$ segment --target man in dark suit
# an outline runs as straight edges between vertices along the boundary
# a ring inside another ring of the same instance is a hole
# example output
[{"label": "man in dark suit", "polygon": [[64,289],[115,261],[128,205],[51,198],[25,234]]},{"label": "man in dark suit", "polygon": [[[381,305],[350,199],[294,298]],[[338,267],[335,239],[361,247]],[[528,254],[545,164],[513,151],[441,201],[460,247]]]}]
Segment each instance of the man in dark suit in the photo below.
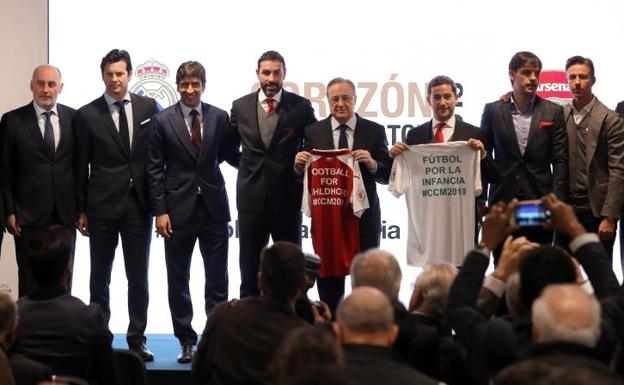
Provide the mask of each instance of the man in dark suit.
[{"label": "man in dark suit", "polygon": [[[360,252],[379,247],[380,241],[381,220],[380,205],[376,190],[376,183],[387,184],[389,179],[391,160],[388,154],[386,134],[383,126],[355,114],[356,93],[354,83],[348,79],[334,78],[327,84],[327,95],[330,106],[331,116],[323,120],[305,127],[305,150],[296,154],[294,167],[297,171],[301,172],[310,156],[309,150],[316,149],[324,150],[342,148],[351,148],[354,159],[359,162],[363,180],[370,208],[364,212],[359,221],[360,243]],[[344,286],[345,276],[319,278],[317,282],[320,298],[329,305],[333,312],[344,293]]]},{"label": "man in dark suit", "polygon": [[188,286],[191,259],[195,242],[199,239],[199,246],[204,263],[205,275],[205,311],[208,316],[216,304],[228,300],[228,275],[227,270],[229,205],[224,179],[218,165],[224,160],[236,167],[240,157],[236,142],[233,137],[227,113],[209,104],[201,102],[201,96],[205,88],[206,76],[204,67],[198,62],[190,61],[181,64],[175,77],[181,100],[153,117],[153,132],[150,140],[147,169],[149,190],[158,233],[165,238],[164,242],[168,281],[168,296],[175,336],[179,339],[182,348],[177,362],[191,363],[194,347],[197,342],[197,334],[192,327],[193,309]]},{"label": "man in dark suit", "polygon": [[[51,380],[51,375],[50,368],[23,355],[11,352],[10,349],[15,339],[18,327],[17,310],[17,306],[9,294],[4,292],[0,292],[0,354],[6,354],[8,358],[8,362],[16,384],[21,385],[35,385],[42,381]],[[0,375],[0,383],[4,384],[1,380]]]},{"label": "man in dark suit", "polygon": [[[450,78],[446,76],[436,76],[429,82],[427,90],[427,102],[432,109],[433,119],[408,131],[405,142],[396,142],[389,151],[391,157],[395,157],[402,152],[408,149],[408,146],[413,145],[432,143],[445,143],[455,141],[467,141],[470,147],[480,152],[482,160],[481,165],[481,174],[483,179],[487,179],[490,173],[489,160],[483,144],[484,139],[480,128],[467,123],[454,114],[455,109],[458,99],[456,83]],[[475,233],[475,242],[478,237],[478,224],[485,211],[485,192],[477,200],[476,204]]]},{"label": "man in dark suit", "polygon": [[53,374],[80,377],[89,383],[108,384],[120,384],[118,371],[112,348],[112,335],[108,329],[102,312],[98,304],[85,305],[81,300],[70,295],[67,290],[68,279],[71,275],[70,258],[73,240],[66,228],[59,225],[54,225],[41,231],[29,246],[27,261],[31,269],[36,285],[33,291],[18,301],[20,319],[12,350],[16,353],[24,355],[50,367]]},{"label": "man in dark suit", "polygon": [[[486,104],[482,117],[481,126],[485,140],[485,147],[491,157],[493,152],[493,164],[500,179],[489,185],[488,198],[489,206],[501,200],[507,202],[515,198],[522,200],[537,199],[553,191],[562,201],[567,197],[568,175],[568,162],[567,141],[562,107],[536,95],[542,64],[539,58],[531,52],[518,52],[510,60],[508,73],[513,89],[509,98]],[[546,244],[552,243],[552,232],[537,228],[524,228],[521,233],[533,241]],[[494,254],[497,262],[498,252]]]},{"label": "man in dark suit", "polygon": [[237,179],[237,194],[238,226],[240,241],[241,298],[259,294],[257,275],[259,269],[261,249],[269,242],[269,236],[275,241],[288,241],[301,245],[301,214],[302,180],[293,170],[293,160],[297,152],[301,150],[305,126],[316,121],[313,109],[309,100],[287,91],[282,88],[286,70],[284,58],[277,51],[267,51],[260,56],[256,72],[260,85],[260,89],[233,102],[231,113],[232,128],[242,147],[242,156]]},{"label": "man in dark suit", "polygon": [[356,384],[366,385],[371,384],[439,384],[437,380],[427,376],[403,363],[392,348],[400,329],[395,323],[392,305],[386,295],[378,289],[371,287],[358,287],[353,290],[350,295],[343,300],[338,308],[337,321],[334,327],[338,340],[342,343],[345,354],[345,371],[348,377]]},{"label": "man in dark suit", "polygon": [[6,211],[6,226],[10,233],[14,235],[19,279],[19,295],[24,296],[32,290],[34,283],[25,259],[28,243],[44,228],[50,224],[61,224],[70,229],[73,239],[75,239],[74,223],[76,214],[75,207],[73,172],[73,154],[74,140],[72,126],[75,110],[55,102],[63,87],[60,71],[55,67],[48,65],[41,65],[34,70],[30,86],[33,96],[33,102],[3,115],[0,125],[0,130],[3,134],[2,184]]},{"label": "man in dark suit", "polygon": [[153,360],[154,356],[146,347],[144,332],[146,327],[149,297],[148,277],[149,248],[151,240],[152,219],[148,204],[144,172],[152,115],[158,111],[154,99],[128,93],[128,86],[132,73],[131,59],[127,51],[113,49],[101,60],[102,79],[106,87],[104,95],[83,106],[77,113],[75,123],[76,145],[76,181],[78,216],[76,224],[82,234],[89,237],[91,261],[90,288],[90,302],[100,304],[108,321],[110,317],[109,286],[116,246],[121,235],[126,274],[128,281],[128,303],[129,323],[127,338],[129,347],[147,361]]},{"label": "man in dark suit", "polygon": [[612,256],[616,233],[616,224],[621,215],[622,205],[622,195],[624,191],[624,119],[614,111],[609,109],[594,96],[592,88],[595,83],[594,66],[591,59],[579,56],[573,56],[566,61],[566,69],[569,87],[574,96],[572,102],[564,107],[564,114],[569,145],[569,201],[573,206],[577,217],[588,231],[597,233],[608,255]]}]

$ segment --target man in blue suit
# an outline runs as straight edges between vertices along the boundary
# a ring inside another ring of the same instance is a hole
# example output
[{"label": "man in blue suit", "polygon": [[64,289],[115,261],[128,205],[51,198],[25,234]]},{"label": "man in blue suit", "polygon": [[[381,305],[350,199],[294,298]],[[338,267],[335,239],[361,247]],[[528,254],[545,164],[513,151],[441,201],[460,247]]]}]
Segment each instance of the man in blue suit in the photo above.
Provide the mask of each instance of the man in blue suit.
[{"label": "man in blue suit", "polygon": [[206,280],[205,285],[205,309],[207,316],[217,303],[228,300],[228,276],[227,269],[229,208],[224,179],[218,165],[224,160],[236,167],[240,157],[236,142],[232,136],[229,118],[226,112],[201,101],[201,96],[205,88],[206,76],[204,67],[199,62],[189,61],[180,65],[176,75],[176,81],[181,98],[180,102],[155,115],[153,119],[153,131],[149,147],[147,168],[150,197],[156,220],[157,232],[165,238],[165,255],[168,279],[168,296],[175,336],[179,339],[182,348],[177,362],[191,363],[198,335],[191,326],[193,312],[188,283],[191,259],[195,242],[199,239],[199,246],[204,262]]}]

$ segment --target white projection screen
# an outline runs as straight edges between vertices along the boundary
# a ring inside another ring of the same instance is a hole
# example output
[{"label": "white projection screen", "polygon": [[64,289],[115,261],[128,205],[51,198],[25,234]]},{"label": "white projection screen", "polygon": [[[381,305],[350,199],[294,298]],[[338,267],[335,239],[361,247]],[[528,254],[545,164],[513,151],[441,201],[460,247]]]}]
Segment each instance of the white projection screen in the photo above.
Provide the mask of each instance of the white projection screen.
[{"label": "white projection screen", "polygon": [[[49,62],[61,68],[65,86],[59,102],[77,108],[100,96],[104,90],[99,67],[100,59],[112,48],[122,48],[130,52],[135,70],[130,87],[136,91],[152,94],[164,106],[176,101],[175,72],[182,61],[197,60],[207,68],[207,82],[203,100],[229,112],[233,100],[256,88],[256,60],[262,52],[273,48],[284,55],[287,67],[286,88],[310,98],[319,120],[329,115],[324,86],[334,76],[350,77],[357,85],[359,114],[386,126],[389,143],[399,140],[406,130],[431,118],[425,99],[426,84],[434,75],[448,75],[461,85],[461,103],[456,112],[469,122],[478,126],[484,104],[497,98],[510,89],[507,71],[509,60],[516,51],[530,50],[542,58],[544,70],[562,70],[567,57],[578,54],[592,58],[596,66],[595,94],[611,109],[624,97],[621,75],[624,61],[621,40],[624,35],[624,4],[620,1],[488,1],[326,1],[304,2],[280,0],[268,1],[135,1],[49,0]],[[404,275],[401,300],[409,301],[410,286],[419,270],[405,265],[406,209],[404,200],[394,198],[384,186],[378,186],[382,205],[383,230],[381,247],[392,251],[402,263]],[[172,332],[168,307],[163,241],[154,237],[151,249],[150,272],[150,299],[148,333]],[[125,332],[127,325],[126,280],[119,246],[111,286],[112,317],[110,325],[113,332]],[[78,234],[73,293],[88,302],[89,256],[87,239]],[[203,311],[203,268],[197,247],[192,264],[191,288],[195,310],[194,327],[200,332],[205,322]],[[229,246],[230,298],[239,296],[238,239],[232,234]],[[236,170],[224,163],[221,168],[225,175],[234,227]],[[141,79],[135,71],[145,63],[153,63],[169,71],[163,79]],[[305,238],[303,248],[312,251],[310,238]],[[618,256],[613,265],[619,275],[620,267]]]}]

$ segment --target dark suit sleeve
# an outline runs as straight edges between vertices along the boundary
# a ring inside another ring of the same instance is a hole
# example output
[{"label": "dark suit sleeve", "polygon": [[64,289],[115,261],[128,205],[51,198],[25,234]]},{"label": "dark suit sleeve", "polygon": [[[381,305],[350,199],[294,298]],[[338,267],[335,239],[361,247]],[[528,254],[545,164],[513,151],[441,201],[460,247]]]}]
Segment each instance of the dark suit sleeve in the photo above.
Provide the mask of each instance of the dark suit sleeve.
[{"label": "dark suit sleeve", "polygon": [[497,174],[492,154],[495,144],[493,129],[491,125],[489,104],[486,104],[482,114],[480,127],[483,135],[483,142],[487,152],[488,163],[486,163],[487,170],[484,186],[484,192],[481,196],[487,200],[489,191],[488,184],[493,182],[492,176]]},{"label": "dark suit sleeve", "polygon": [[374,174],[374,178],[377,183],[384,184],[388,184],[393,160],[390,157],[388,151],[388,144],[386,135],[383,126],[377,124],[376,131],[377,136],[374,141],[370,152],[372,157],[377,163],[377,168]]},{"label": "dark suit sleeve", "polygon": [[225,115],[223,127],[223,137],[220,146],[219,159],[219,163],[223,162],[224,160],[228,163],[233,167],[238,168],[239,166],[241,155],[239,142],[240,140],[234,132],[229,118],[226,113]]},{"label": "dark suit sleeve", "polygon": [[151,135],[149,141],[146,167],[147,183],[150,201],[154,216],[166,214],[167,210],[164,194],[164,181],[165,151],[163,127],[159,119],[153,118]]},{"label": "dark suit sleeve", "polygon": [[566,201],[568,192],[568,177],[569,173],[567,132],[563,115],[563,110],[561,107],[557,106],[554,119],[554,123],[550,153],[550,160],[553,170],[553,191],[560,200]]},{"label": "dark suit sleeve", "polygon": [[471,251],[467,255],[461,268],[451,287],[449,294],[447,313],[449,324],[455,330],[457,338],[463,343],[474,362],[485,365],[490,375],[516,359],[517,356],[513,331],[511,325],[504,321],[496,319],[486,321],[477,308],[477,300],[487,268],[489,264],[489,259],[476,251]]},{"label": "dark suit sleeve", "polygon": [[3,194],[3,199],[0,203],[1,206],[0,213],[4,212],[0,223],[4,223],[4,217],[15,214],[15,210],[12,195],[12,191],[11,189],[13,177],[13,168],[11,164],[12,152],[14,148],[9,131],[8,115],[5,113],[0,121],[1,155],[0,161],[2,166],[2,177],[1,179],[2,193],[0,197],[1,199]]},{"label": "dark suit sleeve", "polygon": [[74,151],[74,162],[75,168],[74,172],[75,178],[76,199],[77,213],[82,213],[86,212],[87,189],[87,185],[89,177],[89,166],[91,155],[91,135],[88,120],[83,111],[79,111],[75,116],[74,127],[75,144]]}]

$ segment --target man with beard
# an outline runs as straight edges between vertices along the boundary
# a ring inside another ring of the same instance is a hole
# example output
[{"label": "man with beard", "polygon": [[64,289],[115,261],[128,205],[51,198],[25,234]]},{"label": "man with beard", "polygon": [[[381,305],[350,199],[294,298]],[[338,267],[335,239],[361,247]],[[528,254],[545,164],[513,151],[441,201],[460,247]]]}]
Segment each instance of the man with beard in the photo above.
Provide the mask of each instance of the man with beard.
[{"label": "man with beard", "polygon": [[260,252],[267,244],[270,236],[275,241],[288,241],[301,245],[301,212],[302,182],[301,175],[297,174],[293,168],[293,161],[297,152],[301,149],[305,126],[316,121],[313,109],[309,100],[287,91],[282,88],[286,70],[284,58],[277,51],[267,51],[260,56],[256,72],[261,88],[233,102],[231,113],[231,123],[233,131],[242,148],[242,155],[239,167],[237,182],[237,195],[238,225],[240,241],[241,298],[259,294],[257,274],[259,270]]}]

